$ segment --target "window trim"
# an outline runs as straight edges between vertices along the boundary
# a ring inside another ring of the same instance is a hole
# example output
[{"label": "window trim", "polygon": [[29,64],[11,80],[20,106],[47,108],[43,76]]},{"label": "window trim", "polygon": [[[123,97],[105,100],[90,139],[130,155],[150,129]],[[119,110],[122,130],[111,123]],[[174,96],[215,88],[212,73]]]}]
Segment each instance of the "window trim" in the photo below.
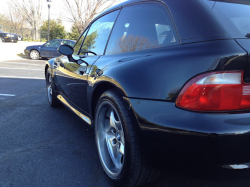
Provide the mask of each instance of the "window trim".
[{"label": "window trim", "polygon": [[[114,24],[109,37],[105,48],[104,55],[106,55],[106,50],[109,43],[110,38],[116,23],[118,18],[119,18],[121,12],[123,8],[129,7],[130,6],[134,6],[142,4],[157,4],[163,7],[167,12],[170,19],[171,22],[172,20],[172,23],[175,33],[177,37],[177,44],[175,45],[180,45],[182,44],[181,41],[177,28],[175,23],[171,12],[169,8],[166,3],[162,2],[164,1],[156,0],[157,1],[148,0],[150,1],[146,0],[142,0],[144,1],[134,2],[130,3],[122,6],[120,6],[120,11],[116,19],[115,24]],[[172,47],[170,46],[163,46],[161,47],[158,48],[168,47]],[[113,54],[108,54],[111,55]]]},{"label": "window trim", "polygon": [[[88,34],[89,24],[84,30],[75,43],[73,47],[74,50],[74,48],[82,36],[85,32],[86,30]],[[79,56],[79,53],[81,49],[83,43],[86,37],[87,36],[85,36],[82,42],[78,52],[76,55]],[[86,33],[86,35],[87,35],[87,34]]]},{"label": "window trim", "polygon": [[[86,35],[84,37],[78,52],[77,54],[79,57],[79,54],[82,48],[82,46],[85,40],[90,28],[92,24],[90,26],[88,25],[87,27],[83,32],[81,36],[82,38],[82,36],[85,32],[86,30]],[[79,38],[80,40],[80,37]]]}]

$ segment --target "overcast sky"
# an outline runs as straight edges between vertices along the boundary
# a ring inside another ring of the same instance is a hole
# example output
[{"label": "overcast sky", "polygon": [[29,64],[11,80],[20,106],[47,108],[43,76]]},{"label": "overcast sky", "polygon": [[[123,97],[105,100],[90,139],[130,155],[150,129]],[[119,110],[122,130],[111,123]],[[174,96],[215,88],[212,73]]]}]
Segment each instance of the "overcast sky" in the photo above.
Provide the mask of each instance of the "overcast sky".
[{"label": "overcast sky", "polygon": [[[67,22],[63,20],[63,15],[65,11],[64,10],[64,2],[63,4],[62,0],[52,0],[50,12],[50,18],[53,19],[57,19],[61,16],[63,23],[63,24],[65,27],[66,31],[70,31],[71,28],[73,23]],[[44,20],[47,20],[48,18],[48,7],[47,0],[41,0],[43,5],[42,8],[43,16]],[[3,14],[7,11],[8,11],[8,1],[10,0],[0,0],[1,2],[1,4],[0,13]],[[119,2],[117,4],[124,1],[126,0],[119,0]],[[15,0],[18,1],[20,0]]]}]

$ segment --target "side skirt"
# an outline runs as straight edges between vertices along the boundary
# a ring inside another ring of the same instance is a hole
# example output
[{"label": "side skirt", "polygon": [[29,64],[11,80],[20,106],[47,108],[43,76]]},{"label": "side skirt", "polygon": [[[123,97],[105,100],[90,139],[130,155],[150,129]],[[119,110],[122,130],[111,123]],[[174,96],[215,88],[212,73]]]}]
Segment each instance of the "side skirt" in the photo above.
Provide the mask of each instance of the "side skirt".
[{"label": "side skirt", "polygon": [[91,125],[91,121],[90,118],[83,114],[77,110],[72,106],[64,99],[62,95],[57,95],[57,98],[65,105],[70,109],[77,115],[87,123],[90,125]]}]

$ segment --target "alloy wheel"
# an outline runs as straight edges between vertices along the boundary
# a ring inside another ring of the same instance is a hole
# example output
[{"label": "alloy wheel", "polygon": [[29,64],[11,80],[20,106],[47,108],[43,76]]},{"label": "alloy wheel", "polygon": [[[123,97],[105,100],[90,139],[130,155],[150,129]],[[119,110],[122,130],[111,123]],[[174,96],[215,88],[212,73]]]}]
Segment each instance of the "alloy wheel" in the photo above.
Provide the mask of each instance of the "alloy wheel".
[{"label": "alloy wheel", "polygon": [[33,59],[39,59],[39,55],[40,56],[38,51],[34,50],[33,49],[30,53],[30,58]]},{"label": "alloy wheel", "polygon": [[101,162],[106,173],[112,178],[116,178],[121,172],[124,164],[125,152],[125,142],[124,133],[121,121],[117,111],[113,105],[109,101],[105,101],[98,107],[97,122],[96,128],[95,130],[98,150]]},{"label": "alloy wheel", "polygon": [[51,74],[48,74],[47,79],[47,93],[48,99],[51,103],[52,99],[52,83],[51,78],[52,80]]}]

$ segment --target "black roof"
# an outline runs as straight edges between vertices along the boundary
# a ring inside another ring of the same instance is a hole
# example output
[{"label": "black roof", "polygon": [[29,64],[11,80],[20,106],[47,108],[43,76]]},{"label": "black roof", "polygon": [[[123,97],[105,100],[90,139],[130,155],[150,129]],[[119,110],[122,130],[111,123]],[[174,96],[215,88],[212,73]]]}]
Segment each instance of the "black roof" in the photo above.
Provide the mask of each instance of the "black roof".
[{"label": "black roof", "polygon": [[182,40],[187,40],[193,38],[199,38],[204,37],[208,39],[217,38],[217,39],[222,38],[222,39],[231,38],[229,34],[223,27],[219,22],[214,14],[202,0],[160,0],[162,1],[156,0],[151,0],[147,1],[143,0],[128,0],[116,5],[108,9],[97,16],[97,19],[101,15],[107,12],[117,8],[125,6],[128,4],[139,2],[151,2],[156,1],[154,2],[164,3],[169,9],[174,22],[178,32],[179,38]]}]

